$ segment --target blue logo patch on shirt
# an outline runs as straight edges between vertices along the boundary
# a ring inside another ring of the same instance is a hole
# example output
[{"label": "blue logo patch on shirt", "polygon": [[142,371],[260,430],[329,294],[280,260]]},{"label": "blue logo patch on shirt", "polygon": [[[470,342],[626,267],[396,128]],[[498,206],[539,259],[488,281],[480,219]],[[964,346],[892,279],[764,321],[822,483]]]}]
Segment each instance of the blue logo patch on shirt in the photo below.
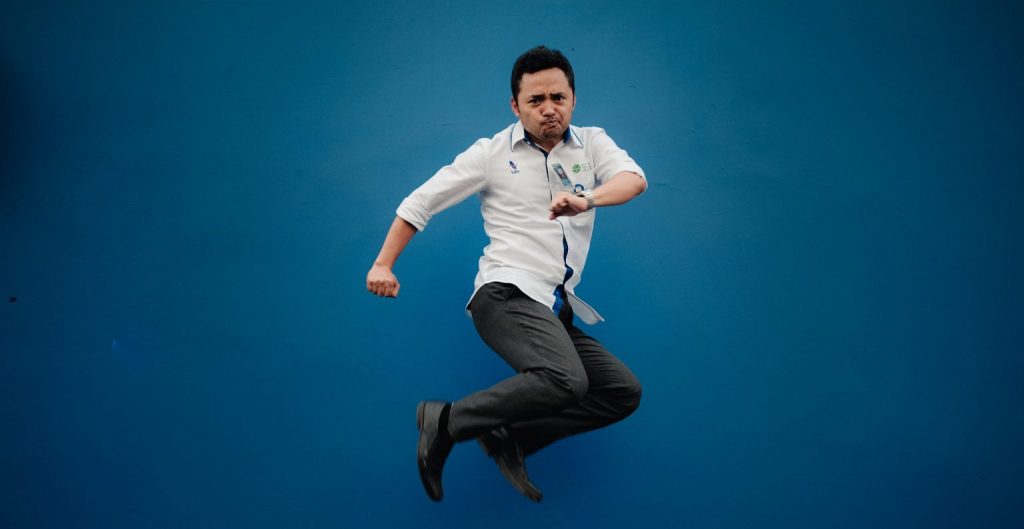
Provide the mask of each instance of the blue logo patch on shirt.
[{"label": "blue logo patch on shirt", "polygon": [[515,161],[510,160],[509,163],[511,170],[511,174],[518,174],[519,172],[517,165],[513,162]]}]

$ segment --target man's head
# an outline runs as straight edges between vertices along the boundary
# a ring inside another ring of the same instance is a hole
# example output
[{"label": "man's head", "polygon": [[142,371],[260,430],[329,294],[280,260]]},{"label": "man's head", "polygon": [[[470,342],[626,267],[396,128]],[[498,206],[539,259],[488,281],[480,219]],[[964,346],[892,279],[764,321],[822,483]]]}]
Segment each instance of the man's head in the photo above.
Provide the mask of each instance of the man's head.
[{"label": "man's head", "polygon": [[511,90],[513,100],[518,97],[521,87],[521,81],[524,74],[530,74],[552,68],[557,68],[563,71],[567,79],[570,88],[574,93],[574,75],[571,65],[567,59],[560,51],[550,49],[541,45],[528,50],[518,57],[514,65],[511,77]]},{"label": "man's head", "polygon": [[527,132],[544,147],[550,150],[562,137],[570,123],[573,110],[575,105],[574,76],[571,65],[561,52],[538,46],[521,55],[516,61],[512,71],[511,84],[512,91],[511,106],[514,113],[522,122]]}]

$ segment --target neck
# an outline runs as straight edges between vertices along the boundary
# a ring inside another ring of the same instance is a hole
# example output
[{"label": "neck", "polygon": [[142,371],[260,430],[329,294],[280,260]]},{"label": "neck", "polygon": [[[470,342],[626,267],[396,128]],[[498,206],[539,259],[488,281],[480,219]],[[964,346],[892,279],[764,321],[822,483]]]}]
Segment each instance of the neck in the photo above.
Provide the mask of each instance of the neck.
[{"label": "neck", "polygon": [[561,138],[555,140],[547,141],[537,137],[526,130],[527,138],[533,143],[548,152],[549,152],[561,141]]}]

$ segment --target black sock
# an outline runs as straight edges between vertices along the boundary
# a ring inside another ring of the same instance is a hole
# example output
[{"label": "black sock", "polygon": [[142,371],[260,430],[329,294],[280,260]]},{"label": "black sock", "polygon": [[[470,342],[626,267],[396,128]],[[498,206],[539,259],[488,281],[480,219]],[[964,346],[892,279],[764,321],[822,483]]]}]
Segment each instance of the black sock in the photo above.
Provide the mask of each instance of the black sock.
[{"label": "black sock", "polygon": [[440,415],[439,420],[439,429],[442,434],[450,437],[448,429],[448,424],[450,412],[452,404],[450,402],[445,404]]}]

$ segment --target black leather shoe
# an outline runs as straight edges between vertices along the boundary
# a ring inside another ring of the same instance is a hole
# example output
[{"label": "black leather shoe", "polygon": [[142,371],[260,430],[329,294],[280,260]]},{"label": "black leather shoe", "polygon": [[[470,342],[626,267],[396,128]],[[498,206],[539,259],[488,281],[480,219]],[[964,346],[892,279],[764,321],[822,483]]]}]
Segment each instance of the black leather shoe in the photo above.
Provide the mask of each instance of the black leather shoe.
[{"label": "black leather shoe", "polygon": [[441,401],[422,401],[417,408],[417,424],[420,432],[417,451],[417,458],[420,477],[427,494],[433,501],[441,501],[443,494],[441,477],[444,464],[454,444],[453,440],[447,431],[443,431],[438,427],[442,411],[448,403]]},{"label": "black leather shoe", "polygon": [[542,492],[532,484],[526,471],[525,460],[519,443],[511,436],[506,428],[502,427],[494,430],[478,438],[478,442],[486,454],[495,460],[502,474],[518,491],[532,501],[538,502],[542,501]]}]

